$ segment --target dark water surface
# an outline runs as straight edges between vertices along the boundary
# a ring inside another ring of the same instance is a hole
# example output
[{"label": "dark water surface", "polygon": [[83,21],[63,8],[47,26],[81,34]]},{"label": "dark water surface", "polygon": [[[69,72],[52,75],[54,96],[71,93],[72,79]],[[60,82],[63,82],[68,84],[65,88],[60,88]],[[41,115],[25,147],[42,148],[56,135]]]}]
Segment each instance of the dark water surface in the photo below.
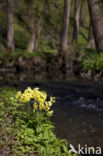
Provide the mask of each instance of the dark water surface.
[{"label": "dark water surface", "polygon": [[8,81],[3,79],[0,82],[0,86],[2,86],[7,85],[16,87],[19,90],[23,90],[27,87],[29,86],[33,88],[38,86],[42,91],[42,89],[46,91],[50,95],[52,95],[56,97],[56,102],[53,107],[55,113],[52,119],[56,127],[55,132],[58,137],[67,139],[69,143],[70,143],[76,147],[77,147],[78,144],[92,146],[96,147],[98,146],[103,147],[103,82],[99,83],[93,82],[90,80],[85,80],[77,79],[73,78],[75,79],[69,79],[65,81],[64,80],[60,81],[56,80],[48,80],[42,81],[35,79],[31,81],[32,80],[18,80],[12,79]]}]

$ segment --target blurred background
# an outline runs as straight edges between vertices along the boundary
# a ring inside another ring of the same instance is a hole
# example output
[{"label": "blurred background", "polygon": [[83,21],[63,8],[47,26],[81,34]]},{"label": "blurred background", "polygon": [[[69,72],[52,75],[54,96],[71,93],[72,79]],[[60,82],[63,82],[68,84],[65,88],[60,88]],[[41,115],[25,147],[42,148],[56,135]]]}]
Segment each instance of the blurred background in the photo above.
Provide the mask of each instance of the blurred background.
[{"label": "blurred background", "polygon": [[[102,78],[103,72],[103,1],[101,0],[56,0],[58,1],[52,0],[29,0],[31,1],[23,0],[19,1],[15,0],[0,0],[0,75],[0,79],[5,76],[4,72],[9,72],[6,77],[12,76],[21,72],[25,75],[24,77],[28,76],[27,72],[30,73],[29,76],[32,75],[37,75],[37,80],[40,75],[45,77],[45,73],[49,74],[49,77],[54,76],[55,78],[64,79],[64,73],[68,79],[68,73],[70,74],[71,72],[82,77],[90,78],[94,78],[94,80],[98,80],[98,78]],[[16,74],[11,74],[11,72],[14,73]],[[55,74],[55,70],[57,71]]]}]

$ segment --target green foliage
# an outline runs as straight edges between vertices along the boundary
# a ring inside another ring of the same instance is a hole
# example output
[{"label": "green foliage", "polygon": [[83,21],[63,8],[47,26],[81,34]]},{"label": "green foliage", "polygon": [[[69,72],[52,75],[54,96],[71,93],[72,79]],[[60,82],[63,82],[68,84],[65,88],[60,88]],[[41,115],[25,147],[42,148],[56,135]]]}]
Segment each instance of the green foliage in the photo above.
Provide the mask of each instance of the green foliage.
[{"label": "green foliage", "polygon": [[[53,49],[48,49],[48,50],[44,48],[45,49],[39,50],[41,51],[36,51],[32,53],[25,51],[27,50],[16,49],[14,53],[11,54],[11,57],[15,58],[13,59],[20,57],[18,56],[22,56],[24,58],[33,58],[37,56],[39,56],[43,58],[45,57],[47,53],[53,54],[56,55],[57,54],[57,50]],[[3,55],[2,53],[1,57]]]},{"label": "green foliage", "polygon": [[91,52],[93,53],[88,54],[88,55],[83,61],[83,71],[84,71],[88,72],[86,71],[91,70],[95,72],[99,71],[103,71],[103,52],[99,53]]},{"label": "green foliage", "polygon": [[44,39],[44,35],[42,35],[41,38],[39,45],[38,51],[41,51],[41,53],[43,52],[46,53],[44,52],[49,52],[52,51],[50,52],[56,54],[57,52],[56,45],[52,40]]},{"label": "green foliage", "polygon": [[16,49],[14,53],[13,53],[10,55],[14,58],[19,58],[17,57],[22,56],[24,58],[31,58],[37,56],[43,56],[45,54],[40,52],[41,51],[36,51],[32,53],[28,52],[25,50],[20,49]]},{"label": "green foliage", "polygon": [[[5,87],[0,89],[0,131],[1,129],[0,136],[0,151],[3,152],[3,150],[7,151],[7,155],[14,155],[14,154],[19,156],[24,155],[31,155],[50,156],[71,156],[75,155],[69,152],[69,148],[67,143],[65,140],[61,140],[56,137],[53,131],[54,127],[53,125],[44,113],[43,113],[41,117],[40,118],[40,113],[38,113],[35,119],[34,113],[31,109],[30,113],[24,103],[18,103],[15,99],[16,90],[12,88]],[[9,152],[7,147],[11,147]],[[40,121],[37,119],[41,118],[41,122],[37,122]]]},{"label": "green foliage", "polygon": [[15,39],[14,37],[15,42],[15,46],[19,49],[23,50],[27,49],[29,39],[29,35],[27,31],[24,29],[23,30],[19,31],[21,30],[15,30]]},{"label": "green foliage", "polygon": [[52,49],[45,47],[43,47],[37,51],[33,52],[34,53],[29,52],[26,50],[19,49],[15,49],[15,51],[14,52],[10,54],[6,51],[4,52],[0,52],[0,59],[5,60],[7,57],[8,61],[10,59],[16,60],[18,57],[22,56],[20,57],[27,58],[35,58],[36,56],[40,56],[42,58],[46,58],[47,54],[48,53],[52,55],[53,56],[57,55],[57,50],[56,49]]}]

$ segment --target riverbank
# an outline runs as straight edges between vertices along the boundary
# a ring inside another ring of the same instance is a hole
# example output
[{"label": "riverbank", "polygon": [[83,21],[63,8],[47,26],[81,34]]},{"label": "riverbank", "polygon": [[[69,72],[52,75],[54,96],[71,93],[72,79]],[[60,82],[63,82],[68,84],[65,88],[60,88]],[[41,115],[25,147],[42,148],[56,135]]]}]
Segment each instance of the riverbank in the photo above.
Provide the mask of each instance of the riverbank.
[{"label": "riverbank", "polygon": [[74,47],[76,48],[70,47],[68,51],[67,51],[60,57],[55,49],[51,50],[48,52],[37,52],[29,53],[25,51],[18,50],[13,53],[9,53],[7,50],[5,53],[1,53],[0,56],[0,73],[3,73],[8,72],[13,73],[13,72],[17,74],[20,73],[25,73],[25,71],[28,73],[34,73],[36,74],[41,72],[41,71],[49,74],[56,75],[63,75],[68,76],[69,74],[67,73],[73,73],[77,76],[82,77],[80,78],[94,79],[94,81],[99,81],[97,80],[103,79],[103,55],[101,51],[101,53],[97,53],[92,49],[88,49],[81,47]]},{"label": "riverbank", "polygon": [[[12,98],[17,91],[13,87],[17,88],[17,90],[21,90],[23,92],[28,85],[32,88],[38,87],[42,90],[47,91],[49,98],[51,95],[56,97],[56,102],[53,106],[54,114],[52,119],[51,117],[51,122],[52,120],[55,125],[55,133],[57,137],[63,139],[63,138],[67,140],[69,144],[72,144],[77,150],[78,144],[80,144],[84,147],[86,145],[94,147],[100,146],[101,148],[103,144],[103,135],[102,131],[103,127],[102,120],[103,122],[103,90],[102,83],[94,83],[93,81],[89,80],[75,80],[71,79],[69,82],[57,81],[53,82],[53,81],[38,82],[32,81],[28,82],[24,81],[16,83],[15,84],[15,79],[12,79],[12,81],[0,83],[0,86],[8,86],[11,88],[5,87],[7,98],[4,98],[5,97],[5,90],[4,92],[2,87],[1,89],[2,93],[0,93],[0,96],[6,100],[5,113],[8,112],[10,113],[7,115],[8,119],[10,115],[11,117],[11,109],[9,109],[11,104],[8,102],[10,102],[9,97],[12,101]],[[14,110],[16,106],[12,108]],[[1,111],[3,107],[0,107]],[[8,124],[8,127],[12,125]],[[15,123],[13,127],[16,127]],[[65,125],[63,126],[61,128],[61,125]],[[11,129],[7,129],[8,131]],[[9,131],[8,133],[5,133],[8,135]],[[10,146],[11,148],[11,144],[10,142]],[[13,137],[13,132],[12,135]]]},{"label": "riverbank", "polygon": [[[15,96],[17,92],[14,88],[3,87],[5,88],[0,88],[0,138],[0,155],[6,155],[11,156],[15,155],[19,156],[23,155],[46,156],[49,154],[51,156],[57,156],[59,152],[60,156],[68,156],[68,155],[72,156],[76,155],[69,152],[69,148],[67,143],[66,140],[61,139],[61,140],[56,137],[53,130],[54,128],[53,124],[48,120],[46,115],[45,113],[37,112],[35,118],[34,117],[34,109],[33,112],[27,109],[27,104],[26,106],[22,103],[23,102],[19,103],[15,100]],[[29,87],[26,91],[26,95],[27,93],[30,88]],[[19,93],[16,97],[18,98]]]}]

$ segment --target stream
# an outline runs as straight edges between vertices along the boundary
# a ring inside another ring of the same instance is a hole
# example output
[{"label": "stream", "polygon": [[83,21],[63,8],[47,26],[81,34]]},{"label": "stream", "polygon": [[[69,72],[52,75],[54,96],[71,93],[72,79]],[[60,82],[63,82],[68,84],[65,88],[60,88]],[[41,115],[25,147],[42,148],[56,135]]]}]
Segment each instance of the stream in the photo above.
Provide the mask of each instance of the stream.
[{"label": "stream", "polygon": [[53,107],[54,111],[54,116],[53,114],[52,121],[54,122],[55,126],[55,132],[58,137],[61,138],[67,139],[68,142],[74,146],[77,147],[78,144],[81,144],[82,146],[89,145],[87,146],[99,147],[97,146],[103,147],[103,82],[98,83],[91,80],[83,80],[79,78],[71,78],[73,79],[59,80],[51,80],[53,79],[46,80],[42,80],[42,79],[37,81],[37,79],[31,80],[18,80],[18,78],[15,82],[14,79],[12,79],[8,81],[4,79],[0,80],[0,86],[13,86],[17,88],[18,90],[22,90],[23,91],[26,87],[30,86],[31,88],[38,87],[42,90],[47,91],[48,95],[51,96],[55,96],[56,98],[56,102]]}]

